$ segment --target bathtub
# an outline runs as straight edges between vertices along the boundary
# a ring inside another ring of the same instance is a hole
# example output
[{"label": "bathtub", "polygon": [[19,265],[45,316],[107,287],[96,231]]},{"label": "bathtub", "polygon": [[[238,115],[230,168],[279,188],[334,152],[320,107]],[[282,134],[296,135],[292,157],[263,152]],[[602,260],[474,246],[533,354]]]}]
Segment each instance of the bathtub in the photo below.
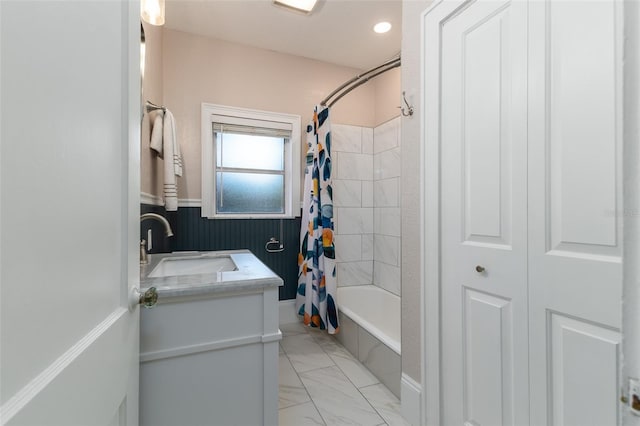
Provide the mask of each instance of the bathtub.
[{"label": "bathtub", "polygon": [[340,323],[340,331],[335,337],[357,358],[384,384],[397,396],[400,397],[401,363],[401,334],[400,297],[373,285],[339,287],[337,291],[337,299]]}]

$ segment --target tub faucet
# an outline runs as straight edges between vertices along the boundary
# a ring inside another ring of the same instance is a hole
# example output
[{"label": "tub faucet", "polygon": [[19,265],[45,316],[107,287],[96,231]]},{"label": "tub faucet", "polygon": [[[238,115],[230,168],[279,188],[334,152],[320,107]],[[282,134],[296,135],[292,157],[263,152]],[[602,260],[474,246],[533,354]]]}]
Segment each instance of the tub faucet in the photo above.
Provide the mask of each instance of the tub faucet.
[{"label": "tub faucet", "polygon": [[[145,213],[140,216],[140,223],[147,219],[153,219],[158,221],[162,223],[165,227],[165,233],[167,237],[173,236],[173,232],[169,223],[164,217],[158,214],[154,213]],[[146,242],[143,238],[140,242],[140,264],[142,265],[148,263],[146,248]]]}]

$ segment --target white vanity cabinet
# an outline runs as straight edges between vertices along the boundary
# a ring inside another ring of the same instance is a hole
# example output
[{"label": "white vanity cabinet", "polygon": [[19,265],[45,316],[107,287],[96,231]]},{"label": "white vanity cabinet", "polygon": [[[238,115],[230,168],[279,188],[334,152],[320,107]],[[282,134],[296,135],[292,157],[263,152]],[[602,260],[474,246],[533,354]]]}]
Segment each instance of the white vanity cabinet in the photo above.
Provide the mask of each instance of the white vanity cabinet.
[{"label": "white vanity cabinet", "polygon": [[[141,310],[140,369],[140,424],[150,426],[225,425],[278,425],[278,343],[281,337],[278,327],[278,289],[283,281],[248,251],[227,252],[238,266],[238,270],[195,275],[141,279],[142,288],[157,287],[159,297],[157,307]],[[142,276],[148,275],[163,257],[180,255],[175,253],[170,255],[152,255],[150,265],[143,267]]]}]

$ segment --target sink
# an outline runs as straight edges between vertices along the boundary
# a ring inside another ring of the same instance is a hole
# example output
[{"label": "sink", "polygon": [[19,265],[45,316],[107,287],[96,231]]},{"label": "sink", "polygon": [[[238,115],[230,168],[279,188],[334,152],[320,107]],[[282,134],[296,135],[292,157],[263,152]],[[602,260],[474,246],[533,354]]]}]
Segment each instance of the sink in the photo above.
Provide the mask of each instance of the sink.
[{"label": "sink", "polygon": [[186,275],[207,274],[229,271],[236,271],[238,268],[229,255],[200,255],[198,256],[190,256],[170,258],[164,258],[158,264],[148,275],[149,278]]}]

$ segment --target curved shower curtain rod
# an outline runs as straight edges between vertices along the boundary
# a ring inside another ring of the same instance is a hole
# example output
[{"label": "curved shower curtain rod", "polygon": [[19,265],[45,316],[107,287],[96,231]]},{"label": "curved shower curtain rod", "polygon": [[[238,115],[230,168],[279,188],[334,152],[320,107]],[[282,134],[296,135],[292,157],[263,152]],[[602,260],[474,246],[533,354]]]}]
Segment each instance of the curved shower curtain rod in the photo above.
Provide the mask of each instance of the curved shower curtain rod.
[{"label": "curved shower curtain rod", "polygon": [[367,82],[373,78],[383,73],[401,65],[401,58],[399,55],[398,57],[388,61],[354,77],[340,86],[332,92],[324,99],[321,101],[321,105],[331,107],[341,98],[354,89]]}]

